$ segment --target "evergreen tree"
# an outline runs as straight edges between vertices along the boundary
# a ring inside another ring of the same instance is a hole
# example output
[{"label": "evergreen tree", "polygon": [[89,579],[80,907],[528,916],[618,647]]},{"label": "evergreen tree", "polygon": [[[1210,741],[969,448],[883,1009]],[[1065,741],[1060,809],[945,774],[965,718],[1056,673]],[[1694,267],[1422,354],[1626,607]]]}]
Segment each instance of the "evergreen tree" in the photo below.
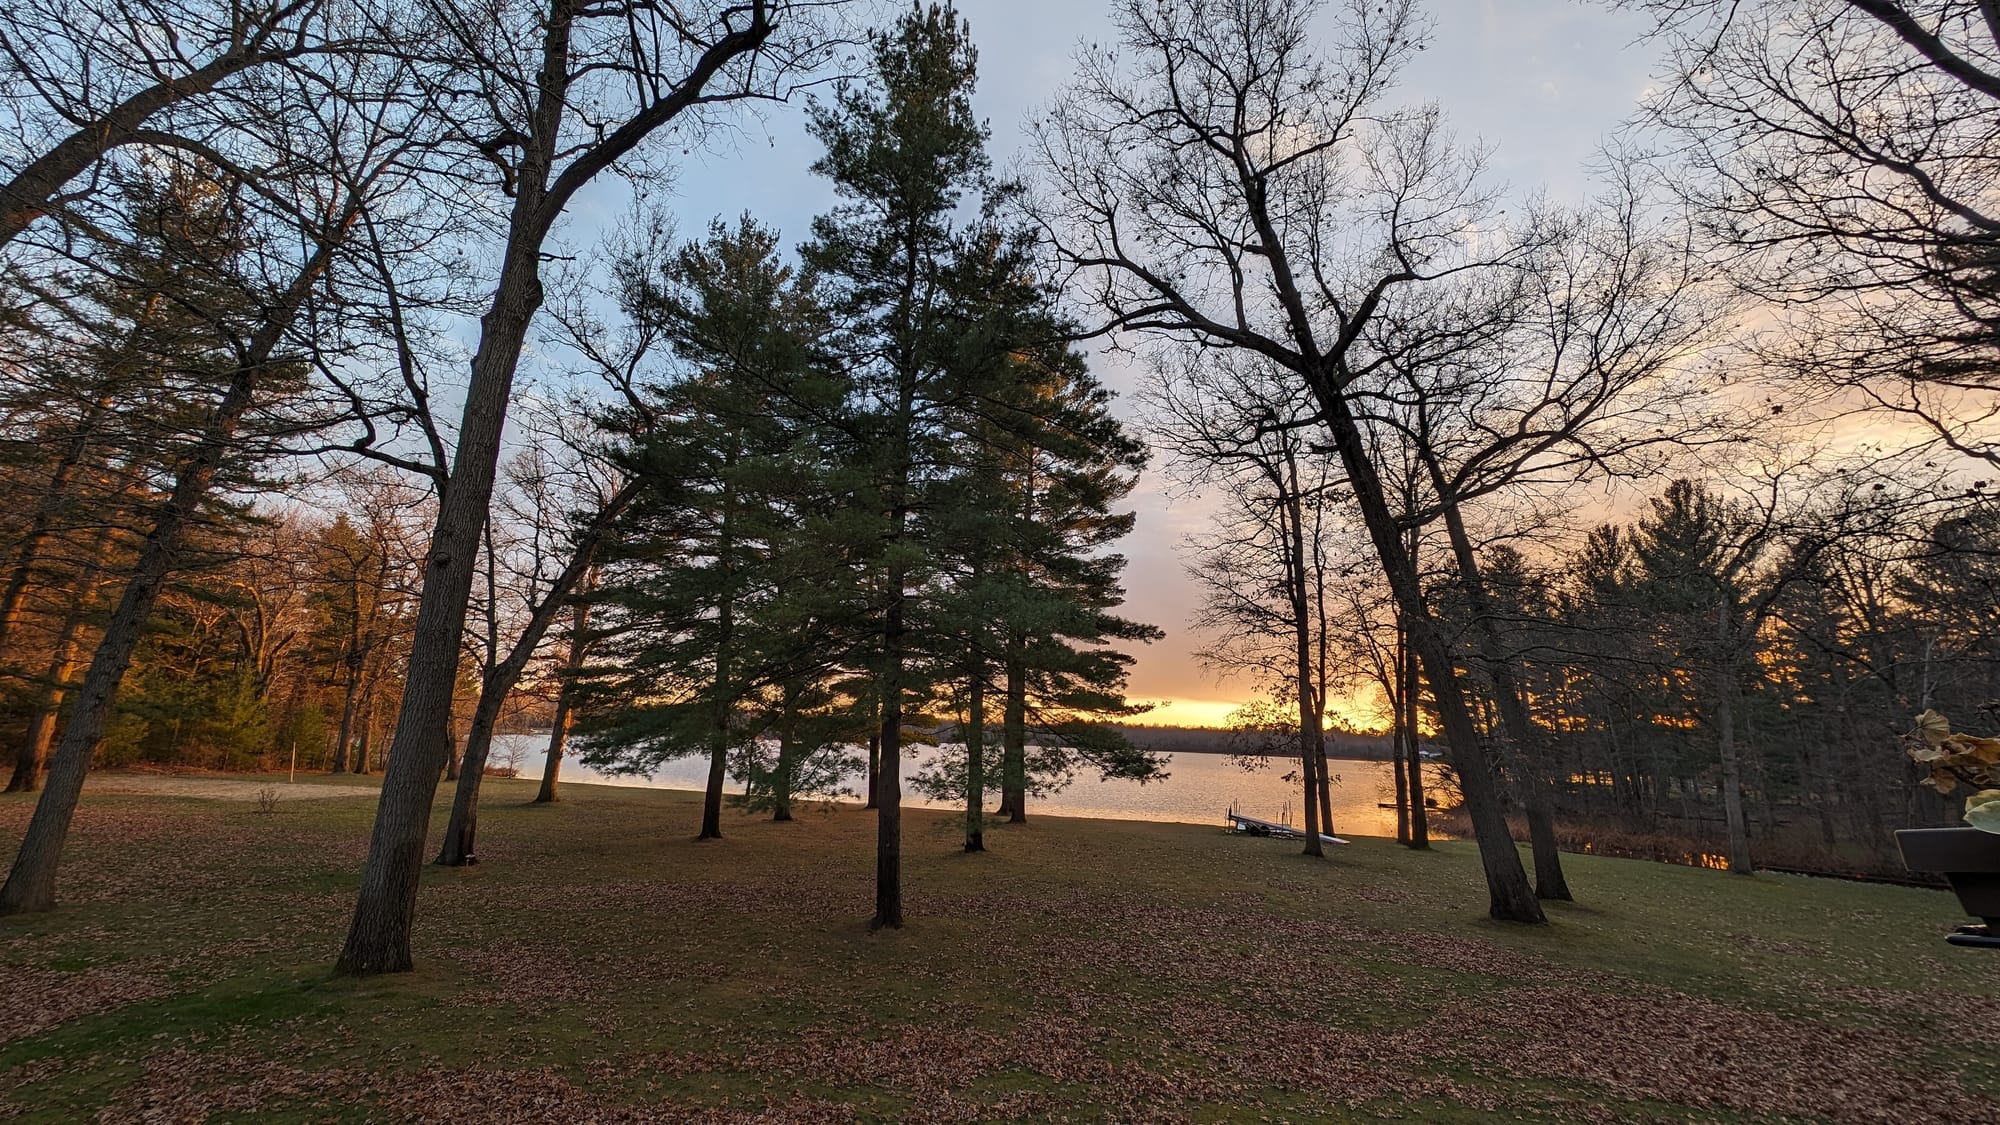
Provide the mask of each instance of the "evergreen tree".
[{"label": "evergreen tree", "polygon": [[826,627],[849,583],[827,577],[841,565],[831,526],[820,418],[840,413],[845,386],[815,355],[824,326],[812,283],[778,261],[775,236],[746,218],[733,230],[716,225],[705,242],[687,247],[654,275],[646,262],[624,267],[626,309],[658,326],[686,370],[679,381],[650,387],[652,422],[622,453],[623,467],[640,486],[591,598],[601,609],[603,671],[580,684],[579,715],[590,738],[584,757],[594,764],[644,773],[670,758],[702,753],[709,759],[701,838],[721,836],[722,788],[734,755],[754,774],[755,746],[775,718],[766,704],[774,691],[784,770],[812,716],[827,707],[812,645],[841,650]]},{"label": "evergreen tree", "polygon": [[952,10],[935,5],[910,12],[873,40],[873,80],[839,86],[831,103],[813,106],[810,129],[827,150],[813,170],[831,180],[843,203],[816,221],[802,257],[823,278],[839,330],[834,341],[854,383],[845,454],[855,474],[854,512],[874,525],[856,541],[865,547],[869,640],[861,653],[879,703],[877,890],[873,927],[901,927],[901,769],[906,719],[931,703],[939,653],[926,632],[921,592],[939,582],[944,563],[939,512],[949,507],[950,480],[966,459],[963,420],[996,395],[1003,367],[989,355],[968,363],[968,329],[980,319],[980,293],[967,291],[965,263],[986,249],[987,224],[960,222],[963,207],[992,199],[995,189],[984,147],[988,132],[971,111],[976,56],[965,24]]}]

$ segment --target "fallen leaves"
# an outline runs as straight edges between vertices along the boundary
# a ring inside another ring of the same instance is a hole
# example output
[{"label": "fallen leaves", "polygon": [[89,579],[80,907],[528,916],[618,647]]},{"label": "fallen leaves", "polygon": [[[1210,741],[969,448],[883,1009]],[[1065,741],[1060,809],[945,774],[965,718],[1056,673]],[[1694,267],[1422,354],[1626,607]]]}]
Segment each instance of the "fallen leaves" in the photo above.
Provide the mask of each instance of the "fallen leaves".
[{"label": "fallen leaves", "polygon": [[[1737,950],[1745,972],[1780,973],[1798,1008],[1780,1011],[1749,995],[1696,995],[1634,978],[1632,967],[1588,952],[1621,936],[1610,917],[1535,933],[1482,926],[1459,901],[1477,876],[1470,849],[1417,858],[1371,843],[1328,865],[1186,828],[1057,822],[991,833],[989,856],[961,856],[948,816],[910,812],[908,931],[868,934],[870,819],[859,813],[782,826],[732,819],[724,842],[694,845],[681,799],[620,793],[598,803],[580,786],[562,808],[525,811],[497,788],[482,816],[482,866],[427,872],[419,907],[419,973],[409,978],[327,983],[324,974],[348,907],[367,819],[323,801],[280,818],[159,799],[87,800],[64,884],[71,904],[37,931],[0,934],[0,1115],[61,1106],[76,1120],[178,1122],[281,1114],[427,1122],[1157,1121],[1405,1116],[1448,1103],[1469,1113],[1580,1121],[1649,1119],[1669,1106],[1685,1118],[1782,1117],[1857,1123],[1991,1119],[2000,1108],[1990,1072],[1954,1070],[1930,1048],[1956,1022],[1989,1027],[2000,1003],[1990,981],[1941,997],[1896,986],[1887,967],[1834,984],[1832,934],[1775,936],[1730,916],[1650,937],[1669,958],[1697,955],[1678,941],[1717,940]],[[1852,925],[1904,925],[1869,897],[1847,913]],[[1882,893],[1826,884],[1825,901]],[[19,804],[0,806],[0,832],[25,819]],[[1590,859],[1583,873],[1651,870]],[[56,1028],[74,1048],[51,1055]]]}]

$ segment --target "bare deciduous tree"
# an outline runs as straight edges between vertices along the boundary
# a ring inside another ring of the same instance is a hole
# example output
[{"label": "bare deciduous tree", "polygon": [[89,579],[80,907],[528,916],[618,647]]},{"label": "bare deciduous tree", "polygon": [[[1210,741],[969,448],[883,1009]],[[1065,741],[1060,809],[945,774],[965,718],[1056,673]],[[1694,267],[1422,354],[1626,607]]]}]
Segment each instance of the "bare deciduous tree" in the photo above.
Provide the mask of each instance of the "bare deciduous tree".
[{"label": "bare deciduous tree", "polygon": [[1519,253],[1508,240],[1492,241],[1495,204],[1479,186],[1479,160],[1455,148],[1434,109],[1395,110],[1385,103],[1396,72],[1424,37],[1423,25],[1410,2],[1344,4],[1338,41],[1325,55],[1314,48],[1312,26],[1319,5],[1306,0],[1127,2],[1118,6],[1127,66],[1109,49],[1086,54],[1077,81],[1037,127],[1037,160],[1045,187],[1038,210],[1075,294],[1101,311],[1106,328],[1253,352],[1291,374],[1311,393],[1427,674],[1478,838],[1494,917],[1527,922],[1544,919],[1505,824],[1499,787],[1456,676],[1451,649],[1420,583],[1366,440],[1356,382],[1372,361],[1366,335],[1385,306],[1444,277],[1507,267]]},{"label": "bare deciduous tree", "polygon": [[570,0],[469,10],[434,4],[449,50],[449,63],[436,79],[466,145],[488,159],[496,188],[509,199],[499,267],[473,356],[453,457],[427,559],[410,666],[355,914],[337,966],[345,974],[407,971],[418,881],[433,795],[447,759],[460,645],[513,382],[532,322],[543,305],[544,246],[577,193],[613,169],[640,172],[645,143],[675,127],[698,128],[705,109],[724,103],[784,96],[803,74],[829,60],[833,48],[813,14],[827,4],[781,0],[703,4],[686,11],[644,3],[585,4]]}]

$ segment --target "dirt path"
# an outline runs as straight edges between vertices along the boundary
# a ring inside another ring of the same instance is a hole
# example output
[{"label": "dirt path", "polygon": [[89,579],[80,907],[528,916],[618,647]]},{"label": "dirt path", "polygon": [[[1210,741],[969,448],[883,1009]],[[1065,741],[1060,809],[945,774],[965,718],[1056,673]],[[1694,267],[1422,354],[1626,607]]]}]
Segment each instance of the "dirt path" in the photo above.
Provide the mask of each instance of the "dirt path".
[{"label": "dirt path", "polygon": [[223,800],[256,801],[267,788],[275,792],[280,802],[298,800],[377,795],[378,789],[366,785],[310,784],[288,783],[277,776],[269,780],[214,778],[135,774],[102,774],[87,777],[85,789],[91,793],[141,794]]}]

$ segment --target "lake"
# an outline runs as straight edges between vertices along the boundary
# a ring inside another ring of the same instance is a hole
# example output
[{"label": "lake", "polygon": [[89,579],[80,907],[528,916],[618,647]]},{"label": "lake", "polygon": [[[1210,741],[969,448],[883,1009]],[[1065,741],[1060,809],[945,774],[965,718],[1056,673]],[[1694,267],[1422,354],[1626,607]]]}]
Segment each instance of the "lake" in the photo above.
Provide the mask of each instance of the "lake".
[{"label": "lake", "polygon": [[[1282,779],[1296,765],[1275,760],[1261,769],[1246,770],[1225,754],[1167,753],[1167,779],[1140,784],[1132,781],[1104,781],[1087,772],[1062,791],[1030,801],[1029,812],[1055,815],[1222,825],[1228,809],[1258,818],[1294,824],[1302,823],[1299,787]],[[1333,776],[1332,807],[1336,833],[1344,835],[1395,836],[1395,810],[1377,806],[1394,801],[1394,779],[1388,762],[1352,759],[1328,759]],[[674,760],[647,777],[606,775],[583,766],[571,755],[563,763],[563,781],[694,790],[703,788],[708,770],[705,757]],[[513,765],[523,778],[541,777],[547,741],[547,735],[511,735],[495,738],[491,765]],[[928,800],[905,788],[905,804],[920,807],[956,807],[954,802]],[[930,748],[919,748],[905,759],[905,776],[920,767]],[[857,793],[864,791],[865,779],[857,773],[848,784]],[[740,794],[742,786],[731,781],[727,791]],[[997,783],[991,792],[997,802]]]}]

